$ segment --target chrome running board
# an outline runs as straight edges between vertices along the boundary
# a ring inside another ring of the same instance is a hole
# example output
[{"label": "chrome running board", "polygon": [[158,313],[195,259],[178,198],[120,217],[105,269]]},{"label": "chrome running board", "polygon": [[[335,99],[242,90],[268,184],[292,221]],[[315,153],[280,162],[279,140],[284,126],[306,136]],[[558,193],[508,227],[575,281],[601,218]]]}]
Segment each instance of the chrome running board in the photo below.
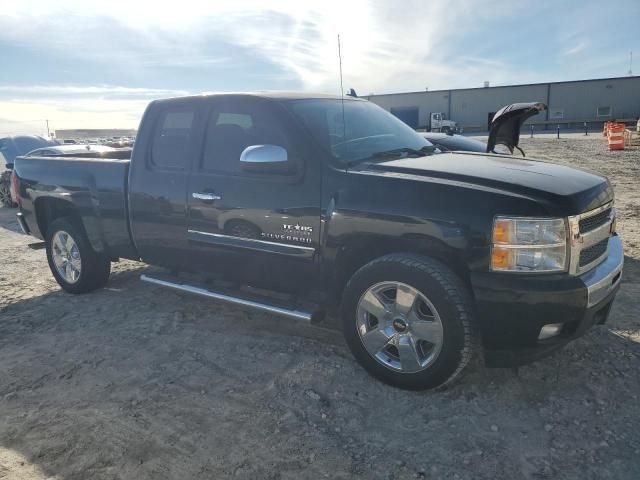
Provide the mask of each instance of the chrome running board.
[{"label": "chrome running board", "polygon": [[298,310],[294,310],[240,297],[233,296],[226,293],[222,293],[185,283],[177,283],[170,281],[148,276],[143,274],[140,278],[142,281],[184,292],[198,295],[210,298],[227,303],[240,306],[247,307],[257,310],[275,314],[294,319],[310,322],[312,318],[312,313]]}]

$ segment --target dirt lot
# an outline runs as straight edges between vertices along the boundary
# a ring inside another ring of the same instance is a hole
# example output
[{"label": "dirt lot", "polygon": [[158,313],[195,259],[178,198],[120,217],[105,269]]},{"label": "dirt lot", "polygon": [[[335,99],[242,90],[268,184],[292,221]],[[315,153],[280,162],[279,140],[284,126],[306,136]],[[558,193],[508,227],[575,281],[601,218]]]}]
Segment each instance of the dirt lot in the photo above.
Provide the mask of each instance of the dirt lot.
[{"label": "dirt lot", "polygon": [[26,248],[33,239],[19,234],[13,211],[0,208],[0,479],[140,479],[241,478],[250,479],[351,478],[542,479],[640,479],[640,219],[640,152],[607,152],[602,137],[573,135],[567,138],[540,137],[522,142],[529,155],[593,169],[608,175],[616,188],[619,223],[627,254],[623,284],[608,325],[596,328],[555,356],[516,371],[472,368],[458,385],[444,392],[412,393],[393,389],[371,379],[353,360],[339,334],[170,292],[139,282],[138,276],[149,267],[131,262],[117,263],[108,288],[82,297],[62,294],[50,275],[43,251]]}]

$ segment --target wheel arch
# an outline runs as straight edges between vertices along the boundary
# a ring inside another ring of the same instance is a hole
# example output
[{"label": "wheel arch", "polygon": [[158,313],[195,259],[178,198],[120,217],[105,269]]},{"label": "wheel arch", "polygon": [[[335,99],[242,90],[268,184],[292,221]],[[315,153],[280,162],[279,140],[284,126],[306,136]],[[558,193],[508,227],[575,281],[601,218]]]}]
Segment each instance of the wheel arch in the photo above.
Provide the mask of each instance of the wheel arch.
[{"label": "wheel arch", "polygon": [[48,229],[52,222],[60,218],[69,217],[75,220],[82,229],[87,237],[94,251],[101,252],[105,250],[102,236],[102,232],[98,225],[89,217],[82,215],[79,207],[70,201],[58,198],[46,197],[40,197],[35,200],[34,205],[34,212],[38,228],[43,238],[46,238]]},{"label": "wheel arch", "polygon": [[383,237],[367,237],[355,238],[345,243],[339,249],[335,259],[335,267],[330,281],[331,287],[330,291],[332,300],[339,305],[344,288],[351,277],[362,267],[372,261],[383,256],[394,253],[405,253],[428,257],[439,261],[451,269],[471,291],[469,269],[462,259],[461,253],[436,238],[425,236],[418,236],[421,238],[407,237],[390,239]]}]

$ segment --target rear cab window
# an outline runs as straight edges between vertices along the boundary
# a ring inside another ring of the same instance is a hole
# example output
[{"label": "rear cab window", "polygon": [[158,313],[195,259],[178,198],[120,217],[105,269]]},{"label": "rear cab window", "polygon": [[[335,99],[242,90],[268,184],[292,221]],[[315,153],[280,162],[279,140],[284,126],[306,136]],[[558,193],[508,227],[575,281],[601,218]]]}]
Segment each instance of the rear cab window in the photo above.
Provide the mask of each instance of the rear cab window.
[{"label": "rear cab window", "polygon": [[194,108],[184,107],[176,107],[165,110],[159,115],[153,135],[150,159],[151,165],[158,169],[181,170],[187,169],[190,148],[194,137],[194,130],[196,113]]}]

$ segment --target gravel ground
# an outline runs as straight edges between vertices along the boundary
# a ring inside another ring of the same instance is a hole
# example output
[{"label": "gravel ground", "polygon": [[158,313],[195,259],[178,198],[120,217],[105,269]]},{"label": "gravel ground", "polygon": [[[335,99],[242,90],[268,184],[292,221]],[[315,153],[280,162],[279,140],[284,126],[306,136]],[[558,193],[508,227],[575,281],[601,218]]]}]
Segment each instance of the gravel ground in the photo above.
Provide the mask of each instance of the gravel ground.
[{"label": "gravel ground", "polygon": [[337,333],[170,292],[137,281],[149,267],[131,262],[116,263],[108,288],[82,297],[62,294],[49,273],[44,252],[26,247],[33,239],[19,234],[13,210],[0,209],[0,479],[154,479],[223,478],[270,479],[331,478],[402,479],[406,478],[481,479],[640,479],[640,381],[640,321],[637,316],[640,293],[639,151],[607,152],[602,137],[573,135],[559,140],[542,136],[521,141],[529,156],[569,163],[607,174],[616,187],[619,224],[627,252],[623,284],[607,326],[596,327],[553,357],[517,370],[472,367],[457,386],[443,392],[404,392],[372,380],[355,362]]}]

